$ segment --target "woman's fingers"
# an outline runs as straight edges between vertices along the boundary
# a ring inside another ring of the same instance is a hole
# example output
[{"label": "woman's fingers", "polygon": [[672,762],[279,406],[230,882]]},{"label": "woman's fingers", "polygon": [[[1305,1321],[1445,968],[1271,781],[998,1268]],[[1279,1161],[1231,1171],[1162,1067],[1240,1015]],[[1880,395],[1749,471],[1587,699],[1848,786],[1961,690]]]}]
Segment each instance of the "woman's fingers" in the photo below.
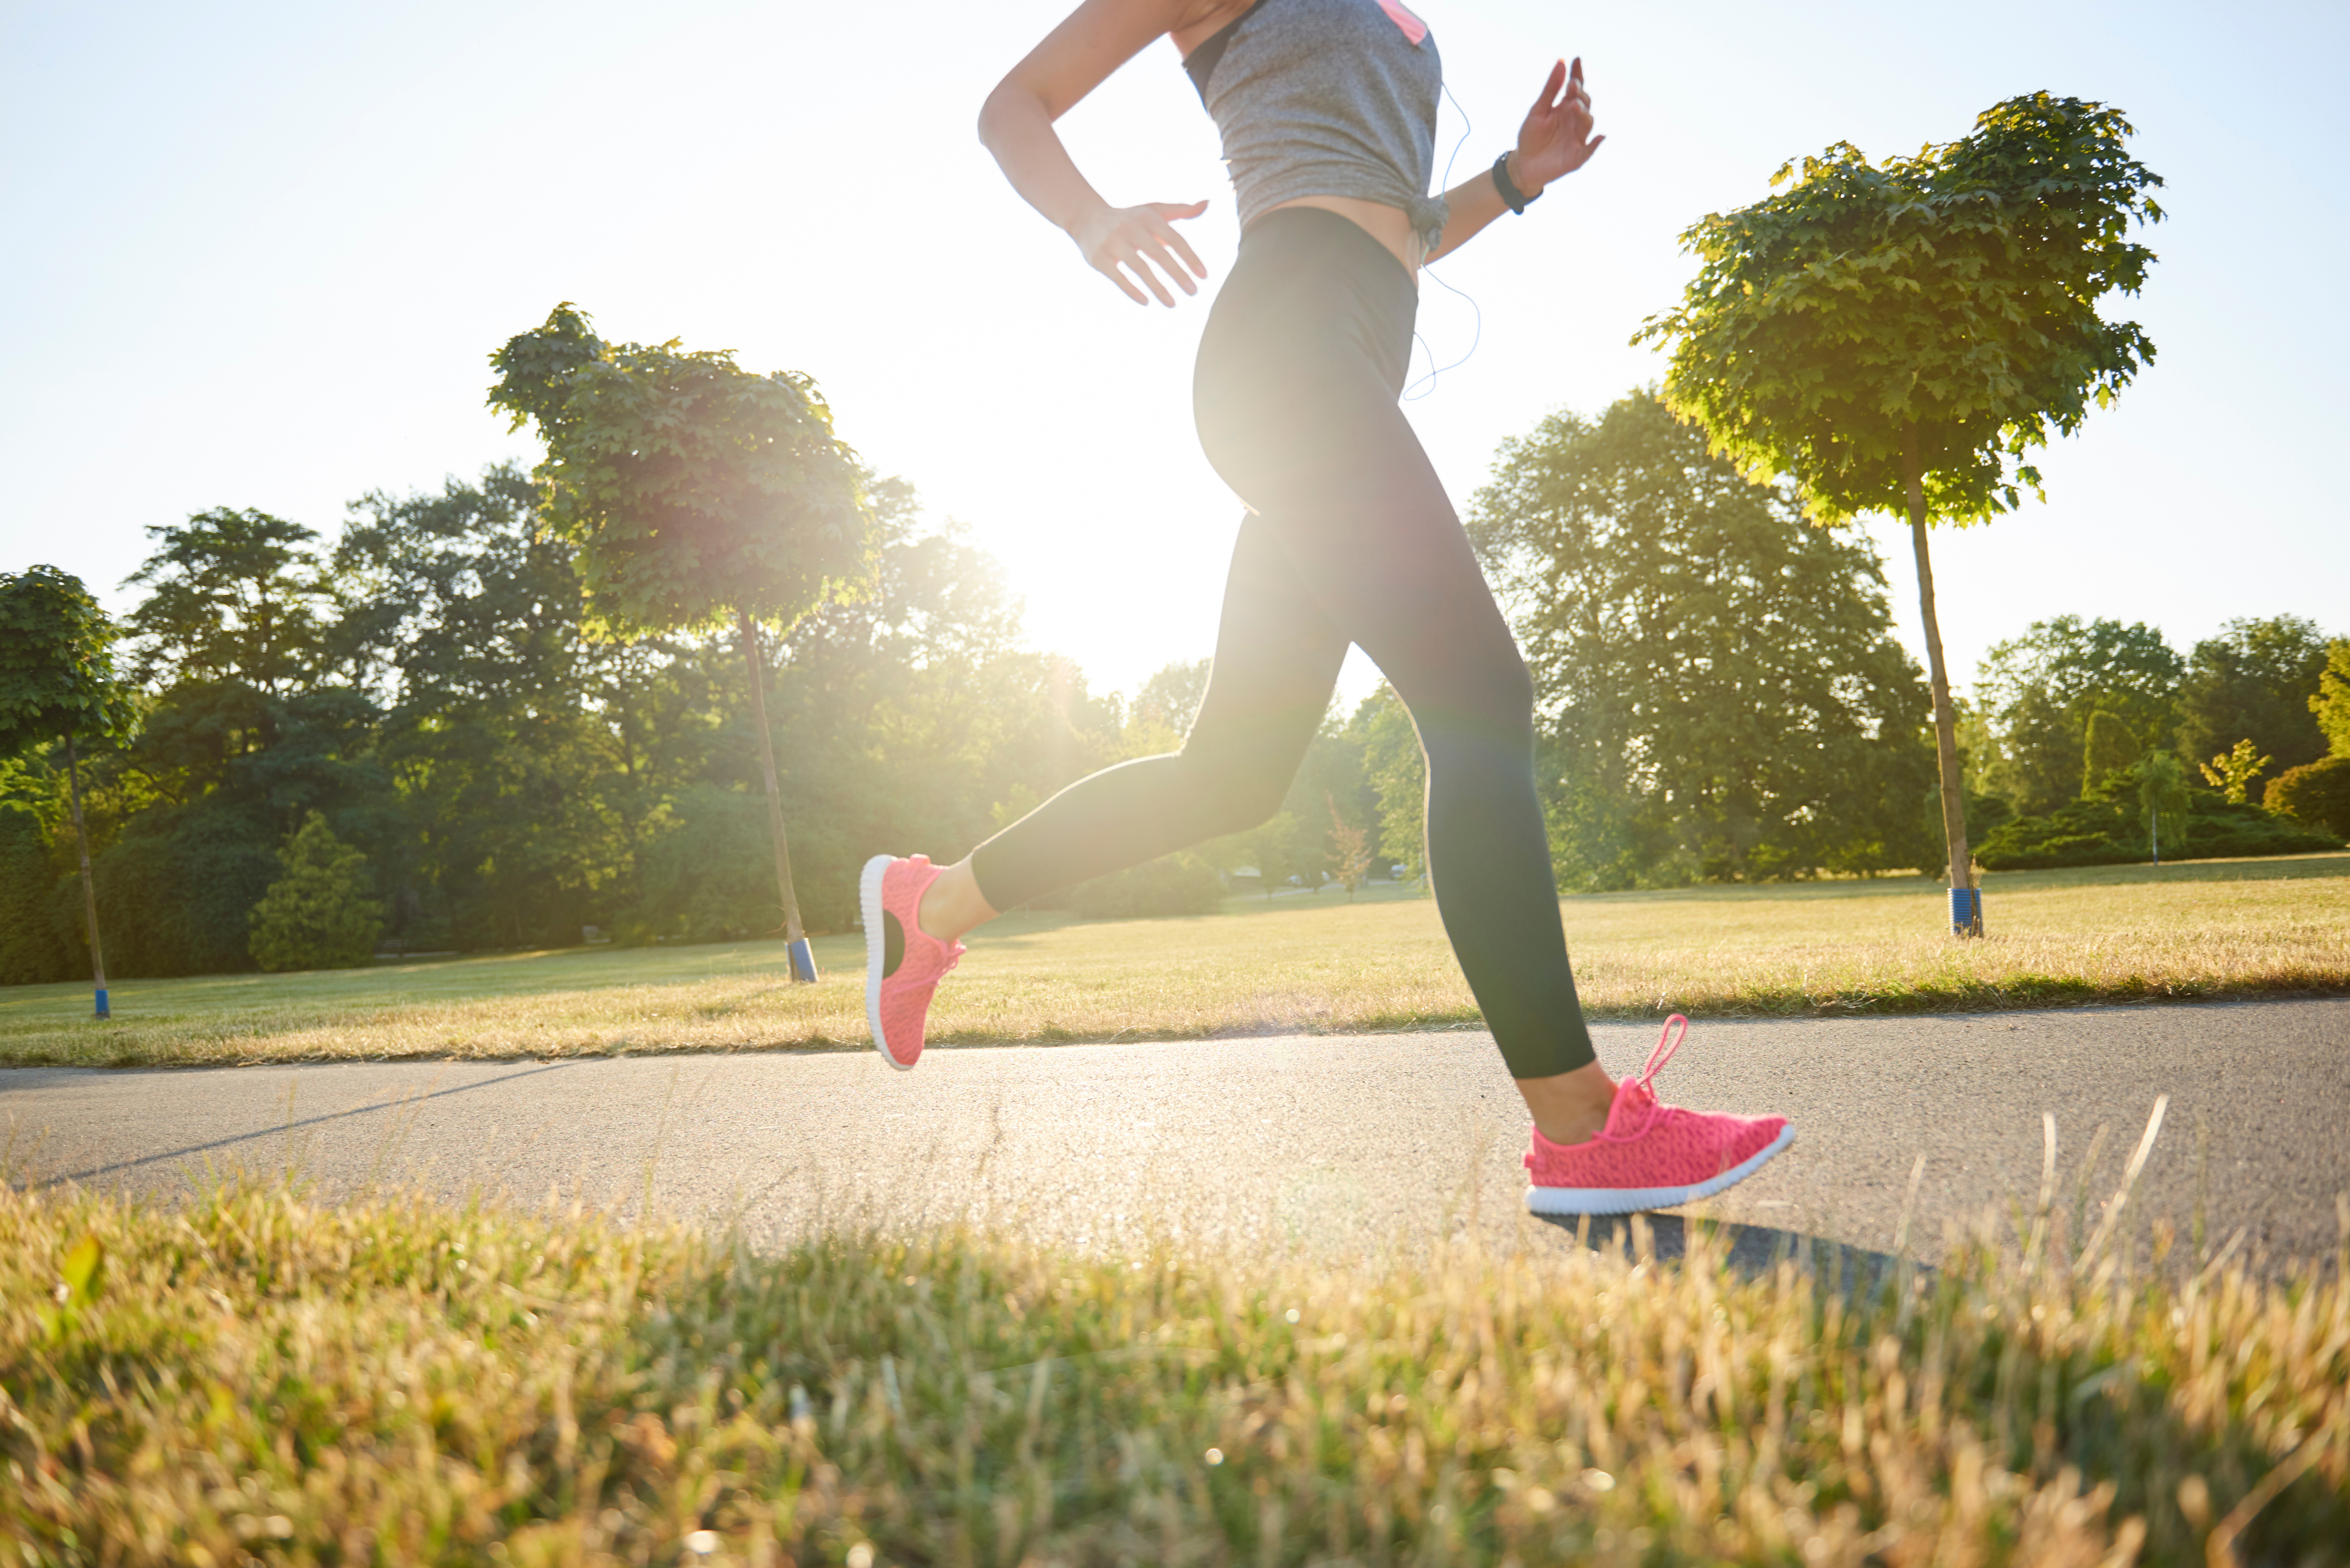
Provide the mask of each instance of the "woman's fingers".
[{"label": "woman's fingers", "polygon": [[1564,61],[1556,62],[1548,74],[1531,112],[1535,115],[1542,115],[1555,109],[1563,88],[1567,82],[1567,67]]},{"label": "woman's fingers", "polygon": [[1163,262],[1170,275],[1182,286],[1186,293],[1196,293],[1193,276],[1203,278],[1207,275],[1205,265],[1179,234],[1163,227],[1152,234],[1154,254]]},{"label": "woman's fingers", "polygon": [[1094,260],[1093,265],[1107,277],[1136,304],[1147,306],[1150,300],[1127,277],[1116,260]]},{"label": "woman's fingers", "polygon": [[1151,297],[1171,307],[1175,302],[1166,285],[1170,282],[1188,295],[1198,292],[1192,276],[1206,277],[1206,266],[1171,224],[1171,220],[1196,217],[1205,211],[1205,202],[1182,206],[1161,202],[1102,213],[1108,226],[1087,249],[1087,261],[1111,278],[1135,303],[1147,305]]}]

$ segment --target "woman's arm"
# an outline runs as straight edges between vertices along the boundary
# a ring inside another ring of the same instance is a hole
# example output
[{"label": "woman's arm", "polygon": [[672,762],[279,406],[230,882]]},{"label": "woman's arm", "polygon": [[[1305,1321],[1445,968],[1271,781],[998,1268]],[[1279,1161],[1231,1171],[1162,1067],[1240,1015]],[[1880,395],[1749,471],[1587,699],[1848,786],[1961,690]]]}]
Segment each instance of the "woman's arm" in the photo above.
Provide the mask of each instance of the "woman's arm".
[{"label": "woman's arm", "polygon": [[1151,41],[1229,8],[1222,0],[1085,0],[992,91],[979,117],[979,136],[1024,199],[1072,236],[1087,260],[1139,304],[1149,304],[1136,279],[1164,305],[1174,303],[1159,273],[1189,294],[1197,292],[1193,276],[1205,277],[1205,266],[1172,226],[1172,220],[1198,216],[1207,204],[1149,203],[1123,209],[1111,208],[1077,170],[1052,124]]},{"label": "woman's arm", "polygon": [[[1555,64],[1522,127],[1508,166],[1510,178],[1527,201],[1539,194],[1547,183],[1583,166],[1606,139],[1590,135],[1593,120],[1590,98],[1583,84],[1580,57],[1570,67],[1564,61]],[[1451,254],[1508,209],[1489,170],[1444,193],[1450,213],[1439,246],[1425,258],[1431,261]]]}]

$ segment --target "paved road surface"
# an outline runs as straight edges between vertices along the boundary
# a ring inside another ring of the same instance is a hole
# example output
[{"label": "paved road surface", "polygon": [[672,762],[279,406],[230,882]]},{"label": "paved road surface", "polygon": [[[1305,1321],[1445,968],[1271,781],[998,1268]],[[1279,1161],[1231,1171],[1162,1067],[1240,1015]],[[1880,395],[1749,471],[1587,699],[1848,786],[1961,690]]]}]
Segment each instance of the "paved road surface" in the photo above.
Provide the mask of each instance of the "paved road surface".
[{"label": "paved road surface", "polygon": [[[733,1220],[767,1246],[827,1223],[974,1219],[1079,1245],[1166,1239],[1367,1259],[1471,1226],[1502,1245],[1555,1244],[1556,1235],[1520,1213],[1524,1116],[1487,1036],[1454,1033],[934,1051],[913,1074],[895,1074],[870,1054],[786,1054],[477,1064],[358,1064],[158,1072],[0,1070],[0,1127],[22,1177],[170,1191],[229,1164],[271,1171],[294,1164],[331,1193],[386,1179],[536,1199],[547,1194]],[[2158,1095],[2170,1096],[2168,1117],[2140,1188],[2143,1218],[2171,1217],[2184,1237],[2200,1199],[2215,1239],[2245,1226],[2251,1249],[2330,1257],[2337,1245],[2336,1194],[2350,1189],[2350,999],[1851,1021],[1700,1023],[1660,1081],[1667,1098],[1703,1107],[1783,1111],[1797,1123],[1794,1148],[1717,1203],[1739,1223],[1890,1249],[1915,1158],[1927,1157],[1913,1233],[1931,1251],[1945,1226],[2038,1189],[2044,1111],[2056,1115],[2067,1202],[2099,1125],[2111,1131],[2085,1189],[2091,1210],[2111,1191]],[[1655,1031],[1613,1024],[1596,1031],[1610,1072],[1637,1071]]]}]

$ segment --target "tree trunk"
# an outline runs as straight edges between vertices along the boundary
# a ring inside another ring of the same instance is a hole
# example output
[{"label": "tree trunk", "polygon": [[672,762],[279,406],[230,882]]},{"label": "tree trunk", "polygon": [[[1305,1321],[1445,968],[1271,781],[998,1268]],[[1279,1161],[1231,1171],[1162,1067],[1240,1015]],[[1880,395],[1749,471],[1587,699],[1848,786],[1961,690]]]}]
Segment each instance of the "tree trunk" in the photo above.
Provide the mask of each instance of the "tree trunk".
[{"label": "tree trunk", "polygon": [[110,1017],[93,877],[78,776],[78,755],[70,732],[66,736],[71,813],[76,833],[80,876],[85,893],[86,911],[90,954],[92,959],[96,1017],[102,1019]]},{"label": "tree trunk", "polygon": [[1962,780],[1957,748],[1955,721],[1935,602],[1917,426],[1908,428],[1905,448],[1907,490],[1924,632],[1928,652],[1939,764],[1939,794],[1948,849],[1950,887],[1957,889],[1970,886],[1970,857],[1965,820]]},{"label": "tree trunk", "polygon": [[756,720],[780,895],[783,907],[787,941],[799,942],[805,938],[791,876],[778,779],[764,700],[764,663],[754,621],[746,611],[737,611],[738,632],[750,673],[754,711]]}]

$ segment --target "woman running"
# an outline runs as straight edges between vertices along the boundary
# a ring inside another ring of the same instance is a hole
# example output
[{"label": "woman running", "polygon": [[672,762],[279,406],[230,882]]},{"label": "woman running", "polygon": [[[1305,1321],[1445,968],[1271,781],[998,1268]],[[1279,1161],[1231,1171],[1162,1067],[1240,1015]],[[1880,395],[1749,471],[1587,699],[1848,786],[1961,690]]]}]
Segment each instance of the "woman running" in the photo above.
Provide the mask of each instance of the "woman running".
[{"label": "woman running", "polygon": [[1399,0],[1086,0],[993,89],[980,117],[980,134],[1019,193],[1073,238],[1085,260],[1140,306],[1193,293],[1208,270],[1173,225],[1207,204],[1111,207],[1076,169],[1053,123],[1143,48],[1168,35],[1221,133],[1243,230],[1236,263],[1214,301],[1198,353],[1193,409],[1205,454],[1248,508],[1233,551],[1208,691],[1180,753],[1122,763],[1074,784],[951,866],[879,855],[862,871],[869,1019],[877,1048],[897,1068],[915,1066],[935,985],[965,950],[957,939],[1006,908],[1269,819],[1277,810],[1325,714],[1349,643],[1364,648],[1409,711],[1427,757],[1427,858],[1448,938],[1532,1116],[1529,1207],[1542,1213],[1613,1213],[1685,1203],[1741,1180],[1793,1141],[1785,1120],[1695,1113],[1658,1103],[1650,1083],[1688,1027],[1676,1016],[1639,1078],[1615,1084],[1597,1064],[1574,986],[1534,775],[1531,679],[1455,513],[1399,406],[1412,343],[1419,266],[1452,251],[1586,162],[1598,147],[1579,62],[1554,66],[1512,149],[1468,182],[1430,197],[1441,70],[1434,36]]}]

